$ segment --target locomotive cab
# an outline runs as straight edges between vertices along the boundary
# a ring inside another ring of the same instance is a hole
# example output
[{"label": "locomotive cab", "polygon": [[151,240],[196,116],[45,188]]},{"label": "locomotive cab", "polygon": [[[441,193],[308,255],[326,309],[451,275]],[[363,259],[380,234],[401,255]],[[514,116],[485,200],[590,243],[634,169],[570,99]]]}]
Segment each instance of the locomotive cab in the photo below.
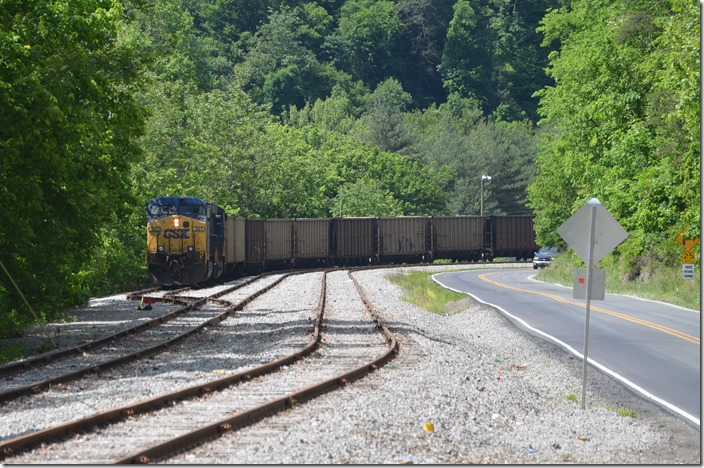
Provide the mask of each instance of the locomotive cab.
[{"label": "locomotive cab", "polygon": [[151,200],[147,206],[147,257],[149,274],[155,283],[166,286],[204,283],[222,275],[224,268],[224,235],[225,213],[221,208],[194,197],[176,197],[168,196]]}]

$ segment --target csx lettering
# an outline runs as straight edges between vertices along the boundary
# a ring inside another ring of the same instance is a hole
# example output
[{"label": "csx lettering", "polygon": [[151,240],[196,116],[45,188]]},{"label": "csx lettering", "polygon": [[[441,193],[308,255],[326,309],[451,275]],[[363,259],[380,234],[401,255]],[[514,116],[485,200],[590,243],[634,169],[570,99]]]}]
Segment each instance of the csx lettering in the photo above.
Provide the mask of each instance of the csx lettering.
[{"label": "csx lettering", "polygon": [[189,238],[188,231],[188,229],[166,229],[163,234],[164,238],[175,239],[185,239]]}]

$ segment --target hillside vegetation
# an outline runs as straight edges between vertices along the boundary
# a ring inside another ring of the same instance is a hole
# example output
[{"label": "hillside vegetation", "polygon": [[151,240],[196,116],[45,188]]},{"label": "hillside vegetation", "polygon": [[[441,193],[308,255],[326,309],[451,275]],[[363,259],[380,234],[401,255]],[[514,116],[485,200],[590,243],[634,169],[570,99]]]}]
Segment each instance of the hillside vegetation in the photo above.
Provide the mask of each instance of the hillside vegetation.
[{"label": "hillside vegetation", "polygon": [[144,285],[144,204],[160,195],[197,196],[224,207],[230,215],[271,217],[478,214],[481,175],[493,176],[485,191],[485,213],[535,213],[539,243],[561,243],[555,229],[589,198],[597,197],[631,234],[614,257],[625,281],[649,283],[661,265],[676,269],[680,254],[673,237],[688,225],[690,239],[700,234],[699,4],[681,1],[485,0],[12,0],[0,3],[0,43],[4,65],[0,70],[0,195],[4,203],[0,215],[0,335],[10,336],[32,322],[59,319],[65,308],[93,296],[136,288]]}]

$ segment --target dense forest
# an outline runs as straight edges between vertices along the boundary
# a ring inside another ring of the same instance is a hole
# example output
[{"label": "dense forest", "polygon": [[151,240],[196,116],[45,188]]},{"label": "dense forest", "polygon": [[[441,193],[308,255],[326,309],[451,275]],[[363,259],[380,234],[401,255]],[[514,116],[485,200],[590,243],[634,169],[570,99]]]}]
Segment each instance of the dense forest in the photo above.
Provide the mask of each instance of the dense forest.
[{"label": "dense forest", "polygon": [[484,212],[501,214],[534,213],[539,243],[561,243],[555,229],[589,198],[597,197],[631,234],[616,254],[634,278],[645,261],[674,264],[678,261],[674,236],[689,225],[688,237],[700,235],[700,12],[698,3],[680,0],[111,0],[0,0],[0,196],[3,208],[0,212],[0,335],[9,336],[33,322],[60,317],[67,306],[83,303],[90,296],[134,289],[145,284],[145,203],[160,195],[197,196],[224,207],[230,215],[253,217],[298,217],[478,214],[481,175],[492,176],[484,191]]}]

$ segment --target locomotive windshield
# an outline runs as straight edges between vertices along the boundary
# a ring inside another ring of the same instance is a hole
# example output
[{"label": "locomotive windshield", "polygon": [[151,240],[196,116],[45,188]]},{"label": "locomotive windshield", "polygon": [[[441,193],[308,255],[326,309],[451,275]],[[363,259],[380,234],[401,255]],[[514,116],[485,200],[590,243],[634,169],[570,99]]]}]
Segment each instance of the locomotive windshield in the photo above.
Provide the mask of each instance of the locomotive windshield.
[{"label": "locomotive windshield", "polygon": [[204,205],[196,205],[182,204],[179,211],[183,215],[192,217],[196,217],[201,215],[205,217],[206,210]]},{"label": "locomotive windshield", "polygon": [[150,220],[158,219],[164,217],[178,214],[183,216],[197,218],[205,221],[207,210],[207,205],[204,201],[194,197],[187,197],[183,198],[167,196],[155,199],[149,202],[147,208],[147,215]]},{"label": "locomotive windshield", "polygon": [[176,213],[176,207],[172,205],[152,205],[150,204],[148,208],[149,214],[155,217],[166,216]]}]

